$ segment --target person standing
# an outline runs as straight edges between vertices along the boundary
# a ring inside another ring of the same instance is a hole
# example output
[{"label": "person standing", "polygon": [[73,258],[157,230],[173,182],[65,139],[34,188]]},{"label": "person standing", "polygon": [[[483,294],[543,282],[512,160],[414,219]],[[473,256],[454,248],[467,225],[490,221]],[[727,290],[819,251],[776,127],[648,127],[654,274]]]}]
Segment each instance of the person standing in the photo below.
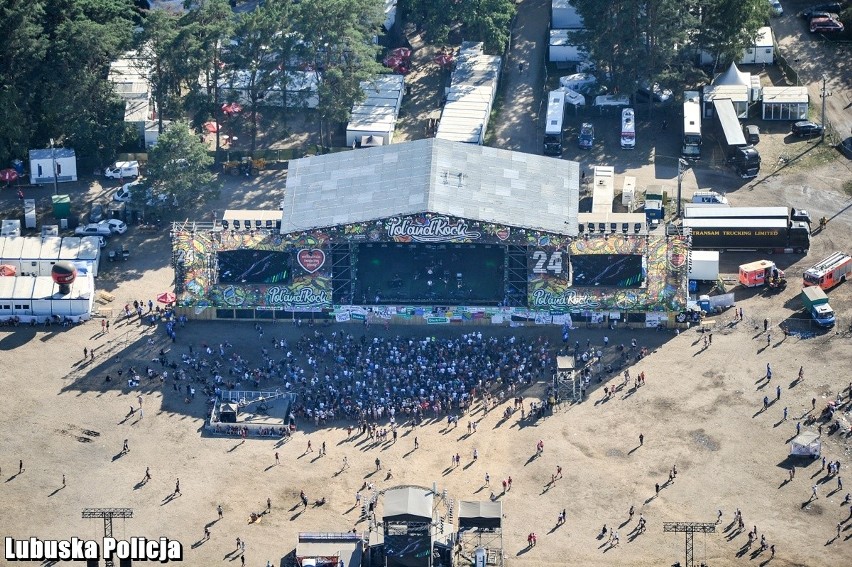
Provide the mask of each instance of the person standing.
[{"label": "person standing", "polygon": [[639,438],[640,446],[642,446],[644,442],[644,436],[641,432],[639,435]]},{"label": "person standing", "polygon": [[223,520],[223,509],[220,503],[217,507],[218,518],[221,520],[222,518]]},{"label": "person standing", "polygon": [[176,483],[174,493],[173,495],[181,495],[180,486],[180,482],[178,477],[176,480]]},{"label": "person standing", "polygon": [[280,461],[279,454],[280,453],[276,452],[274,454],[275,459],[275,463],[276,465],[280,465]]}]

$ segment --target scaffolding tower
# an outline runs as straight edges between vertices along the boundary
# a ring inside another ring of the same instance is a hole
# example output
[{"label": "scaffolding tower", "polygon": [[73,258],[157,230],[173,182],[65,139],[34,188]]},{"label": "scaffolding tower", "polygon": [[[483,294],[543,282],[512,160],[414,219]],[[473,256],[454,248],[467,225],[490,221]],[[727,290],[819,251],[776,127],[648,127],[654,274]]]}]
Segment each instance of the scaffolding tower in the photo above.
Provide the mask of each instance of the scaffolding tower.
[{"label": "scaffolding tower", "polygon": [[716,533],[716,523],[696,522],[665,522],[663,525],[663,532],[672,532],[685,533],[685,567],[694,567],[693,548],[693,541],[694,533]]},{"label": "scaffolding tower", "polygon": [[[113,518],[133,518],[133,510],[130,508],[87,508],[82,511],[82,519],[102,518],[104,522],[104,538],[113,538]],[[114,567],[115,563],[112,559],[105,559],[105,567]]]},{"label": "scaffolding tower", "polygon": [[580,401],[581,395],[581,389],[576,379],[575,360],[573,356],[557,356],[557,367],[554,376],[554,390],[560,402],[568,400],[575,402]]}]

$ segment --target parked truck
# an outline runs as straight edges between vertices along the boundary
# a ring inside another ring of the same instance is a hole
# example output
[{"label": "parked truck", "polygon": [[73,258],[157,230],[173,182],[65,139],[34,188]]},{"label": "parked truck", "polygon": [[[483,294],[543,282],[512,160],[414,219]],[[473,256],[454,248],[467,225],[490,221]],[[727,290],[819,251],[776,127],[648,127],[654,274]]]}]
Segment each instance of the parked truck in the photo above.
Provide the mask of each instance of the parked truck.
[{"label": "parked truck", "polygon": [[847,254],[840,252],[835,252],[803,273],[803,286],[818,286],[824,290],[830,289],[835,286],[846,281],[847,277],[852,277],[852,258]]},{"label": "parked truck", "polygon": [[836,321],[835,314],[828,301],[828,298],[823,290],[816,286],[810,286],[802,289],[800,297],[805,309],[819,326],[824,327],[830,327],[834,326]]},{"label": "parked truck", "polygon": [[761,163],[761,158],[756,148],[746,142],[736,111],[730,99],[717,99],[713,101],[720,139],[725,149],[726,155],[726,162],[730,164],[741,178],[753,178],[758,175]]},{"label": "parked truck", "polygon": [[[689,233],[693,250],[758,250],[768,253],[785,252],[806,253],[810,246],[810,226],[804,221],[793,221],[783,218],[778,219],[764,218],[684,218],[682,226]],[[725,207],[706,207],[701,210],[719,209],[724,210],[731,210]]]}]

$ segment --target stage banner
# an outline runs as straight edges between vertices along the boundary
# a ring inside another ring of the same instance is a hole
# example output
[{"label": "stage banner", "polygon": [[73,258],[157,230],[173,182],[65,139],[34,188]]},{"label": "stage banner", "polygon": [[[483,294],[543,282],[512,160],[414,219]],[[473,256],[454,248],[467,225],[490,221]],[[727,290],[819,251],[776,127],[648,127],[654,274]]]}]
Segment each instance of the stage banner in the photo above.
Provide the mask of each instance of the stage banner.
[{"label": "stage banner", "polygon": [[566,325],[570,328],[573,328],[573,323],[570,314],[566,313],[562,314],[554,314],[552,317],[552,323],[555,325]]},{"label": "stage banner", "polygon": [[427,324],[449,324],[450,322],[450,318],[448,317],[427,317],[426,320]]},{"label": "stage banner", "polygon": [[491,316],[491,323],[494,324],[503,324],[505,320],[503,315],[501,314],[496,314]]},{"label": "stage banner", "polygon": [[349,312],[340,312],[335,314],[335,318],[337,322],[344,322],[349,321],[351,317]]},{"label": "stage banner", "polygon": [[360,321],[364,321],[367,319],[367,315],[362,313],[351,313],[351,319],[354,320]]},{"label": "stage banner", "polygon": [[552,323],[552,315],[548,312],[535,312],[535,323],[541,325],[548,325]]}]

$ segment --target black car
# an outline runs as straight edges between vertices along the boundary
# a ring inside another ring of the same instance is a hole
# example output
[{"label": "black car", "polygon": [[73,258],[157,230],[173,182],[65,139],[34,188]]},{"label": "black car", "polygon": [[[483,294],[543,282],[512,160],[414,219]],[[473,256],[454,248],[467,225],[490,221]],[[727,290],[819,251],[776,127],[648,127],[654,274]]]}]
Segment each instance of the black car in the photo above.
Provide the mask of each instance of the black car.
[{"label": "black car", "polygon": [[99,204],[94,204],[91,208],[89,215],[89,223],[97,223],[103,220],[105,215],[103,206]]},{"label": "black car", "polygon": [[799,137],[817,136],[822,135],[825,126],[809,121],[800,121],[793,124],[792,131],[793,134]]},{"label": "black car", "polygon": [[845,7],[843,2],[830,2],[822,4],[816,5],[808,8],[799,13],[800,16],[808,20],[815,16],[816,13],[821,12],[826,12],[835,14],[839,14]]}]

